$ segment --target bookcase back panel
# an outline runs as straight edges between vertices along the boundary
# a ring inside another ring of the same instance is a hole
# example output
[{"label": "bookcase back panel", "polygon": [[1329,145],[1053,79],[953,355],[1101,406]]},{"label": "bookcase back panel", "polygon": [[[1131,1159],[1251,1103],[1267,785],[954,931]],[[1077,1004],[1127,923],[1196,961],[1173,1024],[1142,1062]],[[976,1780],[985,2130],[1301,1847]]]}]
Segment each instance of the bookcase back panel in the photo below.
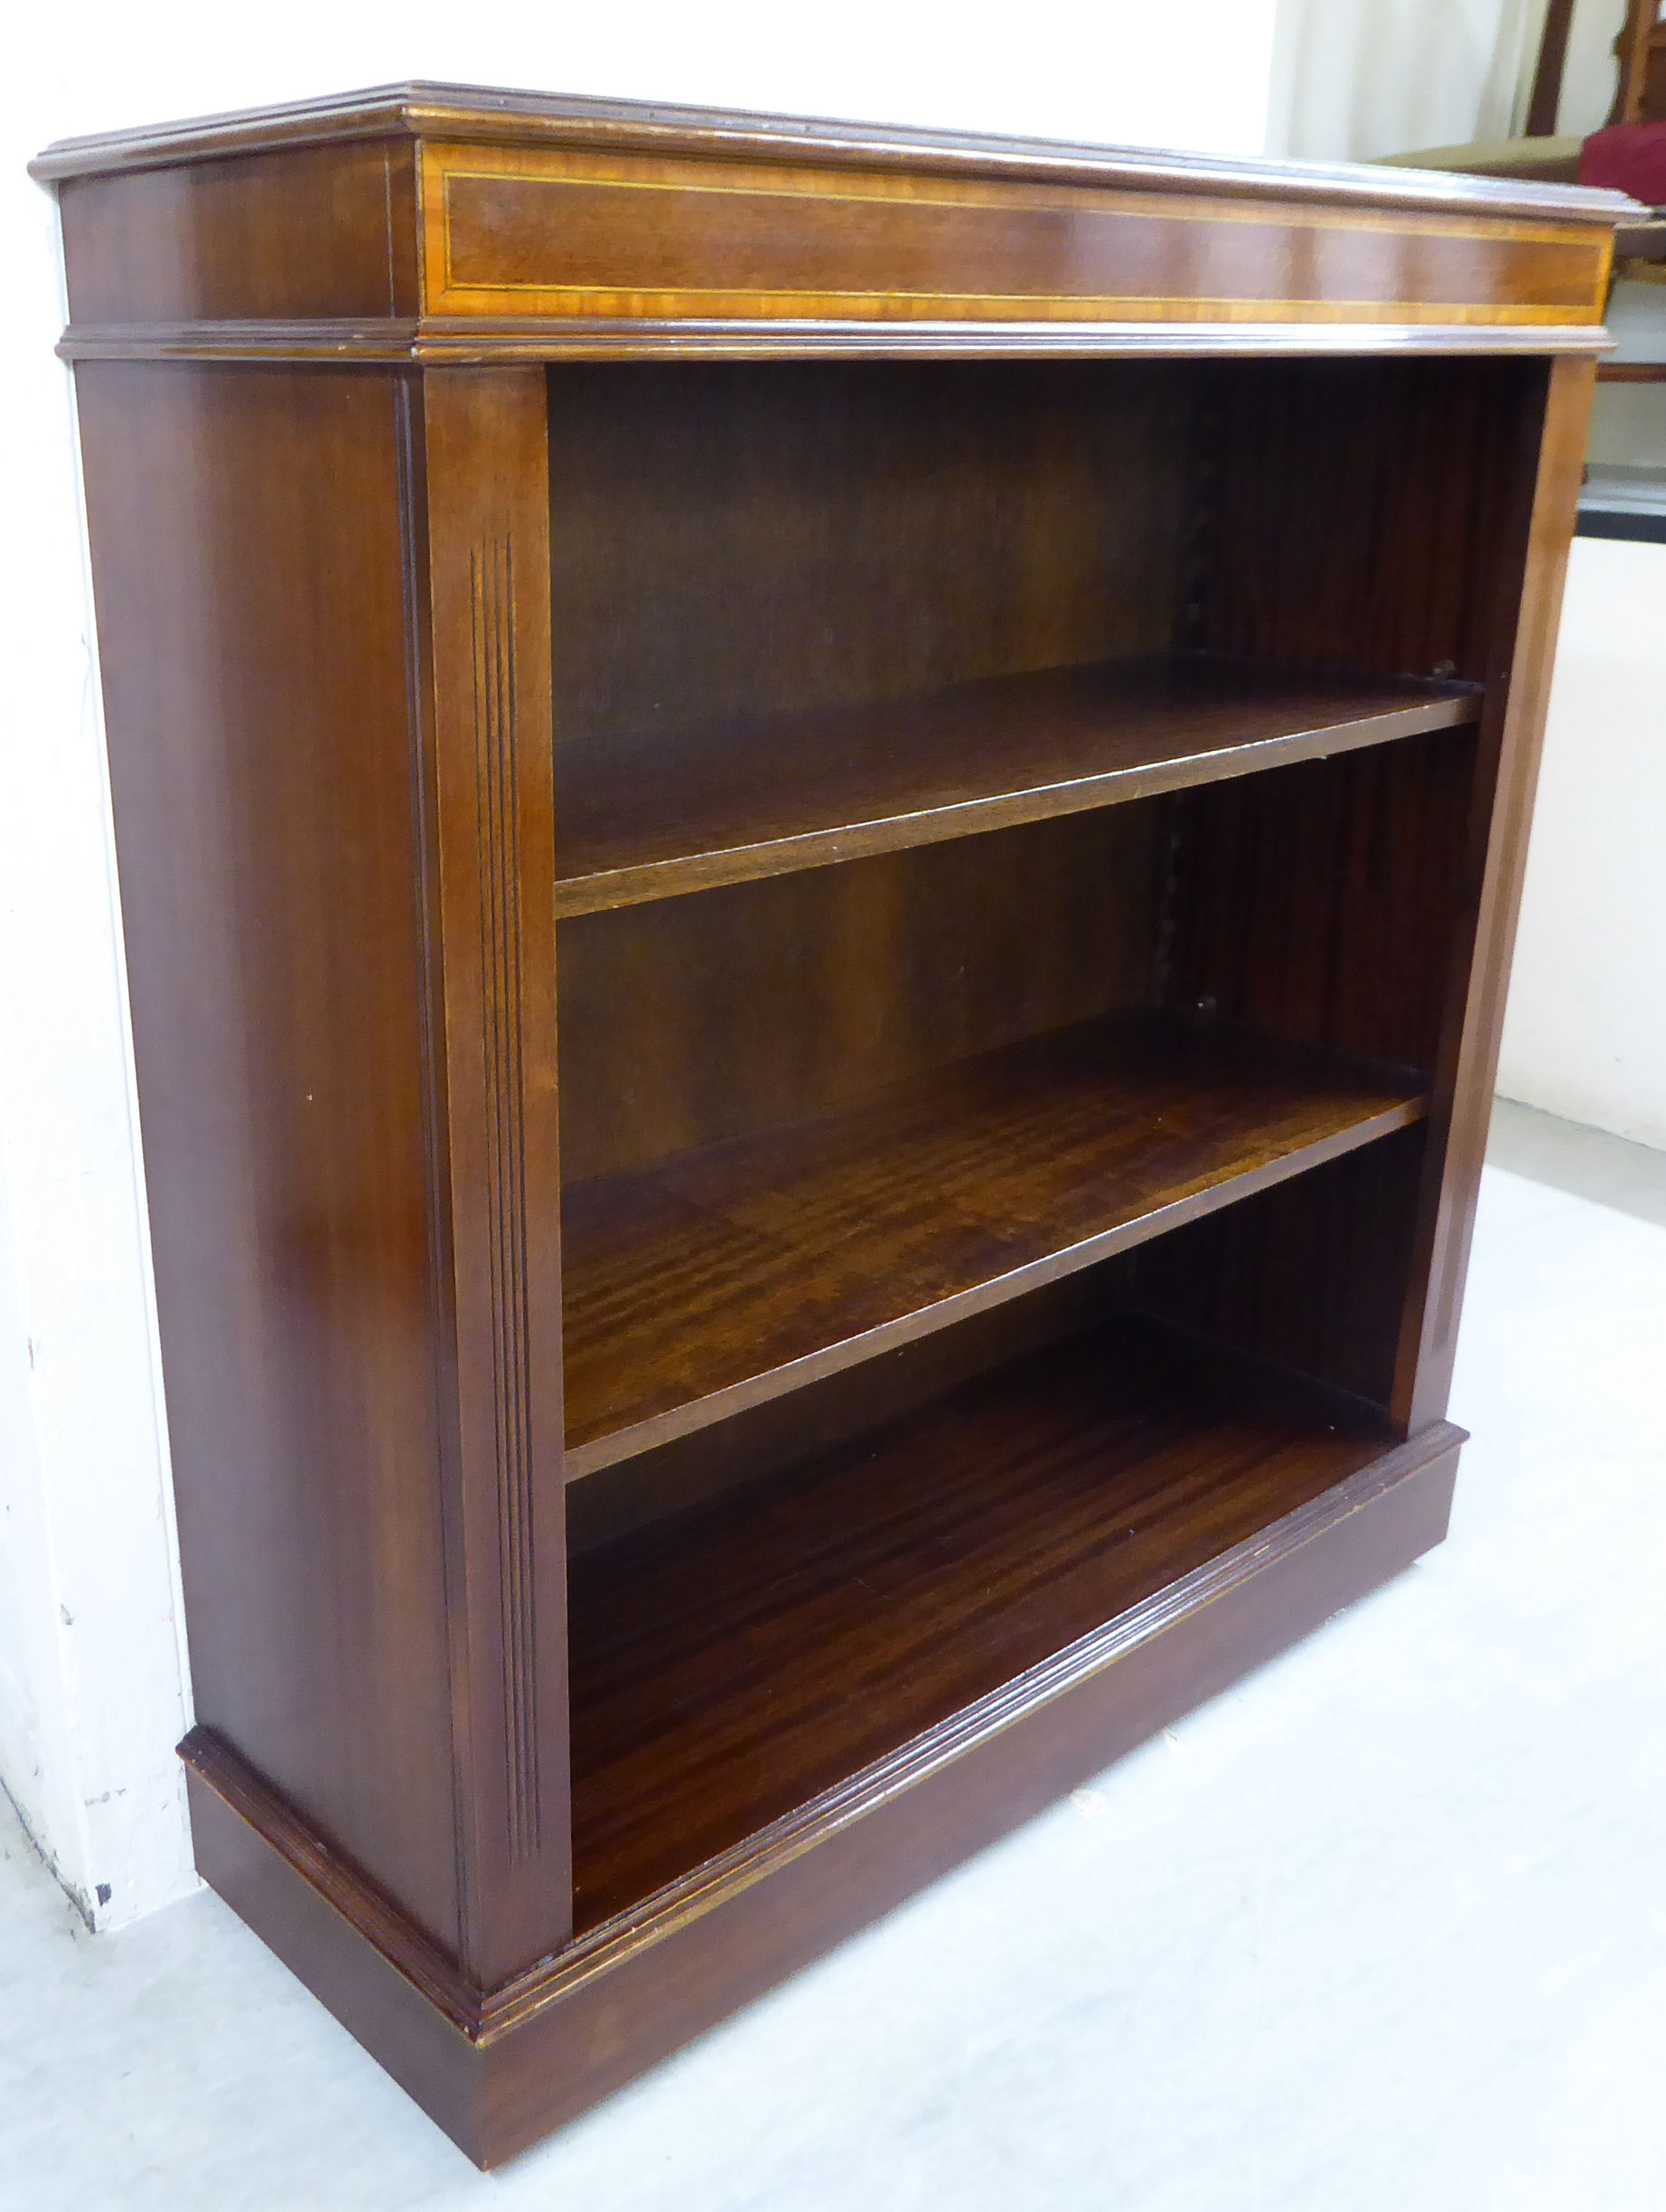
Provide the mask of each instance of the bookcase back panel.
[{"label": "bookcase back panel", "polygon": [[1143,1002],[1150,996],[1158,915],[1158,806],[1144,802],[561,922],[558,928],[563,1181],[575,1183],[824,1111],[967,1056]]},{"label": "bookcase back panel", "polygon": [[744,1411],[576,1480],[566,1489],[568,1550],[575,1556],[688,1510],[745,1484],[768,1482],[818,1452],[837,1447],[955,1389],[980,1373],[1134,1307],[1134,1255],[1117,1255],[1081,1271]]},{"label": "bookcase back panel", "polygon": [[1128,1303],[1235,1348],[1386,1407],[1391,1396],[1403,1308],[1413,1262],[1418,1194],[1429,1139],[1428,1125],[1418,1123],[1144,1245],[1128,1258]]},{"label": "bookcase back panel", "polygon": [[558,783],[563,748],[625,746],[649,767],[657,748],[721,718],[870,703],[953,683],[1167,648],[1179,612],[1193,366],[1116,363],[672,363],[560,365],[550,371],[551,539]]},{"label": "bookcase back panel", "polygon": [[1405,674],[1493,680],[1501,599],[1513,605],[1520,576],[1500,577],[1544,404],[1545,363],[1530,360],[1362,360],[1216,363],[1200,397],[1197,550],[1186,642],[1212,650]]},{"label": "bookcase back panel", "polygon": [[1163,959],[1165,997],[1269,1032],[1426,1070],[1434,1067],[1446,1008],[1446,982],[1474,889],[1465,881],[1465,856],[1477,753],[1475,730],[1465,727],[1178,793],[1169,803],[1167,850],[1171,876]]}]

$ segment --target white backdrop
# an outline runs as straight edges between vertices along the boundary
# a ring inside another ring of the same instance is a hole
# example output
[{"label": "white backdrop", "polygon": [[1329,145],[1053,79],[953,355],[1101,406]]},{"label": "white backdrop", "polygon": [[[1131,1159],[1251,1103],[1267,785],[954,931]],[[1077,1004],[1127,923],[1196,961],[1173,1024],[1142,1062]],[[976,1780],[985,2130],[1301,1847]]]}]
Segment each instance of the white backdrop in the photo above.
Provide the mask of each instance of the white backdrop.
[{"label": "white backdrop", "polygon": [[1502,1094],[1658,1148],[1666,1148],[1666,749],[1661,727],[1666,674],[1661,609],[1666,604],[1666,545],[1579,539],[1573,546],[1498,1081]]},{"label": "white backdrop", "polygon": [[12,29],[0,103],[0,252],[12,321],[0,353],[0,416],[12,434],[0,603],[10,633],[0,811],[0,1777],[93,1923],[117,1926],[181,1893],[192,1881],[173,1744],[188,1720],[108,817],[68,379],[51,351],[63,318],[53,204],[22,172],[27,157],[54,137],[416,76],[1233,152],[1263,145],[1274,34],[1275,0],[1211,0],[1183,10],[1135,0],[1034,0],[1026,7],[847,0],[836,10],[739,0],[572,12],[510,0],[487,12],[411,0],[392,29],[353,0],[304,0],[257,14],[201,1],[140,9],[94,0],[71,14],[31,9]]}]

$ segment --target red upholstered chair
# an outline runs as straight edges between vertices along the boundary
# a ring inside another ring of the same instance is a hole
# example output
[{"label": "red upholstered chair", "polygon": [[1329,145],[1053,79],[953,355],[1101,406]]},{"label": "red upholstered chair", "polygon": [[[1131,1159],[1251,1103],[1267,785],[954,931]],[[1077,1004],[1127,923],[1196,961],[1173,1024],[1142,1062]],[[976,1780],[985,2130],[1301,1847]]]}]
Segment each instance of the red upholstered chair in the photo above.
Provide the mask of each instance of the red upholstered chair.
[{"label": "red upholstered chair", "polygon": [[1660,22],[1661,0],[1630,0],[1626,21],[1615,47],[1620,66],[1615,100],[1606,127],[1586,139],[1581,149],[1578,181],[1623,190],[1652,208],[1666,207],[1666,23]]},{"label": "red upholstered chair", "polygon": [[1581,147],[1578,172],[1579,183],[1621,190],[1652,209],[1666,208],[1666,120],[1638,120],[1609,126],[1587,137]]},{"label": "red upholstered chair", "polygon": [[[1637,175],[1658,176],[1661,156],[1633,150],[1630,135],[1640,127],[1666,124],[1666,24],[1659,22],[1661,0],[1632,0],[1614,49],[1618,65],[1615,97],[1605,128],[1588,140],[1555,135],[1575,0],[1549,0],[1522,136],[1508,140],[1427,148],[1384,157],[1390,165],[1435,168],[1523,180],[1614,183],[1651,205],[1666,205],[1666,191],[1643,192],[1608,165],[1635,164]],[[1586,147],[1598,145],[1596,160],[1603,173],[1595,175],[1585,167]]]}]

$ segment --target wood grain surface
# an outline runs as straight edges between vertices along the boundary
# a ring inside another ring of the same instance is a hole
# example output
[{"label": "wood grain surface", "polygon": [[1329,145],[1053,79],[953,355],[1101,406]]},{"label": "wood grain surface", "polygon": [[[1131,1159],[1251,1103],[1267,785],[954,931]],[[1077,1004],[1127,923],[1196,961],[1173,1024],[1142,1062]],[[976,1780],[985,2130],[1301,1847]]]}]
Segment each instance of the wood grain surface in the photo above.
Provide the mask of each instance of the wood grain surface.
[{"label": "wood grain surface", "polygon": [[1167,1318],[1219,1343],[1391,1410],[1402,1315],[1414,1269],[1418,1195],[1431,1148],[1429,1125],[1422,1120],[1139,1246],[1128,1259],[1126,1279],[1116,1293],[1125,1306]]},{"label": "wood grain surface", "polygon": [[388,323],[416,316],[419,305],[416,248],[416,165],[410,148],[395,141],[360,140],[98,177],[68,178],[59,189],[71,322],[77,327],[162,326],[174,322],[237,326],[252,322]]},{"label": "wood grain surface", "polygon": [[568,918],[557,926],[557,970],[563,1059],[563,1167],[566,1183],[585,1182],[857,1105],[882,1092],[1041,1033],[1100,1018],[1149,1000],[1161,929],[1160,802],[1147,801],[732,886],[693,896]]},{"label": "wood grain surface", "polygon": [[1621,193],[1587,188],[1519,186],[1472,174],[1099,145],[867,122],[802,117],[431,81],[410,80],[245,110],[67,139],[50,147],[30,165],[42,180],[197,161],[267,147],[287,149],[388,136],[472,143],[618,147],[679,155],[790,153],[805,160],[904,172],[1113,182],[1156,194],[1200,185],[1248,199],[1354,206],[1413,207],[1484,215],[1515,215],[1606,227],[1636,208]]},{"label": "wood grain surface", "polygon": [[489,1981],[547,1950],[565,1936],[567,1855],[557,1057],[554,979],[548,539],[545,392],[539,372],[452,370],[424,377],[414,670],[426,756],[423,831],[432,891],[422,921],[433,984],[428,1037],[437,1251],[454,1335],[443,1378],[456,1439],[446,1482],[448,1590],[460,1782],[456,1851],[466,1873],[462,1954],[471,1973]]},{"label": "wood grain surface", "polygon": [[1341,1483],[1028,1673],[1012,1685],[866,1771],[857,1788],[828,1794],[637,1910],[624,1914],[494,1992],[455,1992],[349,1865],[325,1854],[236,1755],[191,1738],[184,1748],[198,1863],[207,1879],[476,2162],[490,2169],[511,2158],[1023,1820],[1409,1564],[1445,1535],[1461,1431],[1441,1425],[1415,1442],[1384,1451]]},{"label": "wood grain surface", "polygon": [[1347,348],[1375,324],[1401,342],[1558,330],[1568,344],[1598,345],[1615,220],[1640,211],[1620,194],[1524,189],[1392,170],[1322,170],[411,84],[237,117],[64,143],[32,164],[40,178],[61,181],[74,236],[69,351],[91,355],[485,357],[613,351],[622,340],[640,348],[755,346],[759,323],[780,327],[787,350],[813,347],[841,327],[847,351],[873,342],[873,325],[918,326],[925,348],[1126,343],[1144,328],[1195,325],[1192,351],[1231,347],[1235,324],[1271,344],[1294,327]]},{"label": "wood grain surface", "polygon": [[[693,798],[703,730],[771,717],[875,706],[964,683],[1168,650],[1174,643],[1187,546],[1189,459],[1199,369],[1135,362],[700,362],[557,365],[548,378],[557,762],[566,848],[568,790],[579,806],[593,777],[615,790],[650,770]],[[770,765],[772,792],[816,767],[800,751]]]},{"label": "wood grain surface", "polygon": [[110,364],[82,368],[78,388],[154,1263],[196,1709],[444,1945],[460,1942],[445,1539],[445,1289],[431,1245],[419,751],[411,727],[407,573],[409,390],[391,371]]},{"label": "wood grain surface", "polygon": [[1384,1417],[1251,1380],[1132,1321],[1039,1352],[802,1470],[574,1561],[572,1594],[575,1920],[581,1932],[729,1848],[1371,1463],[1388,1439]]},{"label": "wood grain surface", "polygon": [[568,1476],[584,1473],[1030,1289],[1238,1195],[1412,1121],[1424,1110],[1421,1079],[1158,1014],[1137,1013],[1030,1041],[936,1073],[846,1112],[567,1190],[564,1196]]},{"label": "wood grain surface", "polygon": [[659,746],[615,745],[592,765],[572,759],[562,783],[557,914],[573,914],[1060,815],[1368,745],[1474,719],[1479,696],[1458,686],[1345,677],[1202,655],[1164,656],[994,679],[868,708],[744,721],[688,733],[668,759]]},{"label": "wood grain surface", "polygon": [[1408,1428],[1444,1414],[1448,1398],[1502,1033],[1568,558],[1578,498],[1595,380],[1591,362],[1559,361],[1546,366],[1540,406],[1526,408],[1509,426],[1517,446],[1507,476],[1514,491],[1497,541],[1486,644],[1495,674],[1481,733],[1480,771],[1467,817],[1462,873],[1465,925],[1452,948],[1446,980],[1446,1020],[1436,1067],[1434,1128],[1444,1141],[1431,1154],[1420,1200],[1418,1237],[1402,1336],[1395,1405]]},{"label": "wood grain surface", "polygon": [[789,167],[425,143],[422,177],[424,301],[435,316],[523,313],[741,318],[761,314],[1084,321],[1227,320],[1587,324],[1599,319],[1610,250],[1605,234],[1405,212],[1395,218],[1260,211],[1198,193],[1165,202],[1081,185],[815,171],[798,154]]},{"label": "wood grain surface", "polygon": [[1272,777],[1247,779],[1185,792],[1169,806],[1173,925],[1165,959],[1165,990],[1173,1004],[1211,1004],[1225,1018],[1369,1057],[1430,1067],[1439,1048],[1448,966],[1463,925],[1465,827],[1475,784],[1476,737],[1473,726],[1433,734],[1396,745],[1296,764]]},{"label": "wood grain surface", "polygon": [[1460,1438],[1443,1417],[1615,216],[1616,196],[411,85],[54,148],[36,172],[61,181],[131,998],[199,1729],[184,1748],[202,1871],[482,2164],[529,2144],[1439,1541]]}]

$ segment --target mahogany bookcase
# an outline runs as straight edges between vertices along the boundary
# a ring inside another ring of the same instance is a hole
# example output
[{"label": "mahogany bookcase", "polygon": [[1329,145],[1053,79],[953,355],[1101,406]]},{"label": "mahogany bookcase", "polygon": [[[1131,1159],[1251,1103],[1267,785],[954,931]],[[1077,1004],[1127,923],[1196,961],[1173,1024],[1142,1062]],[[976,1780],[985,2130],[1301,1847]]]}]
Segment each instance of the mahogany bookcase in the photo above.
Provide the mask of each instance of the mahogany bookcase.
[{"label": "mahogany bookcase", "polygon": [[183,1747],[203,1876],[479,2162],[510,2157],[1392,1573],[1443,1536],[1461,1435],[1444,1416],[1617,196],[1399,173],[1212,161],[419,85],[56,146],[35,167],[59,182],[197,1725]]}]

